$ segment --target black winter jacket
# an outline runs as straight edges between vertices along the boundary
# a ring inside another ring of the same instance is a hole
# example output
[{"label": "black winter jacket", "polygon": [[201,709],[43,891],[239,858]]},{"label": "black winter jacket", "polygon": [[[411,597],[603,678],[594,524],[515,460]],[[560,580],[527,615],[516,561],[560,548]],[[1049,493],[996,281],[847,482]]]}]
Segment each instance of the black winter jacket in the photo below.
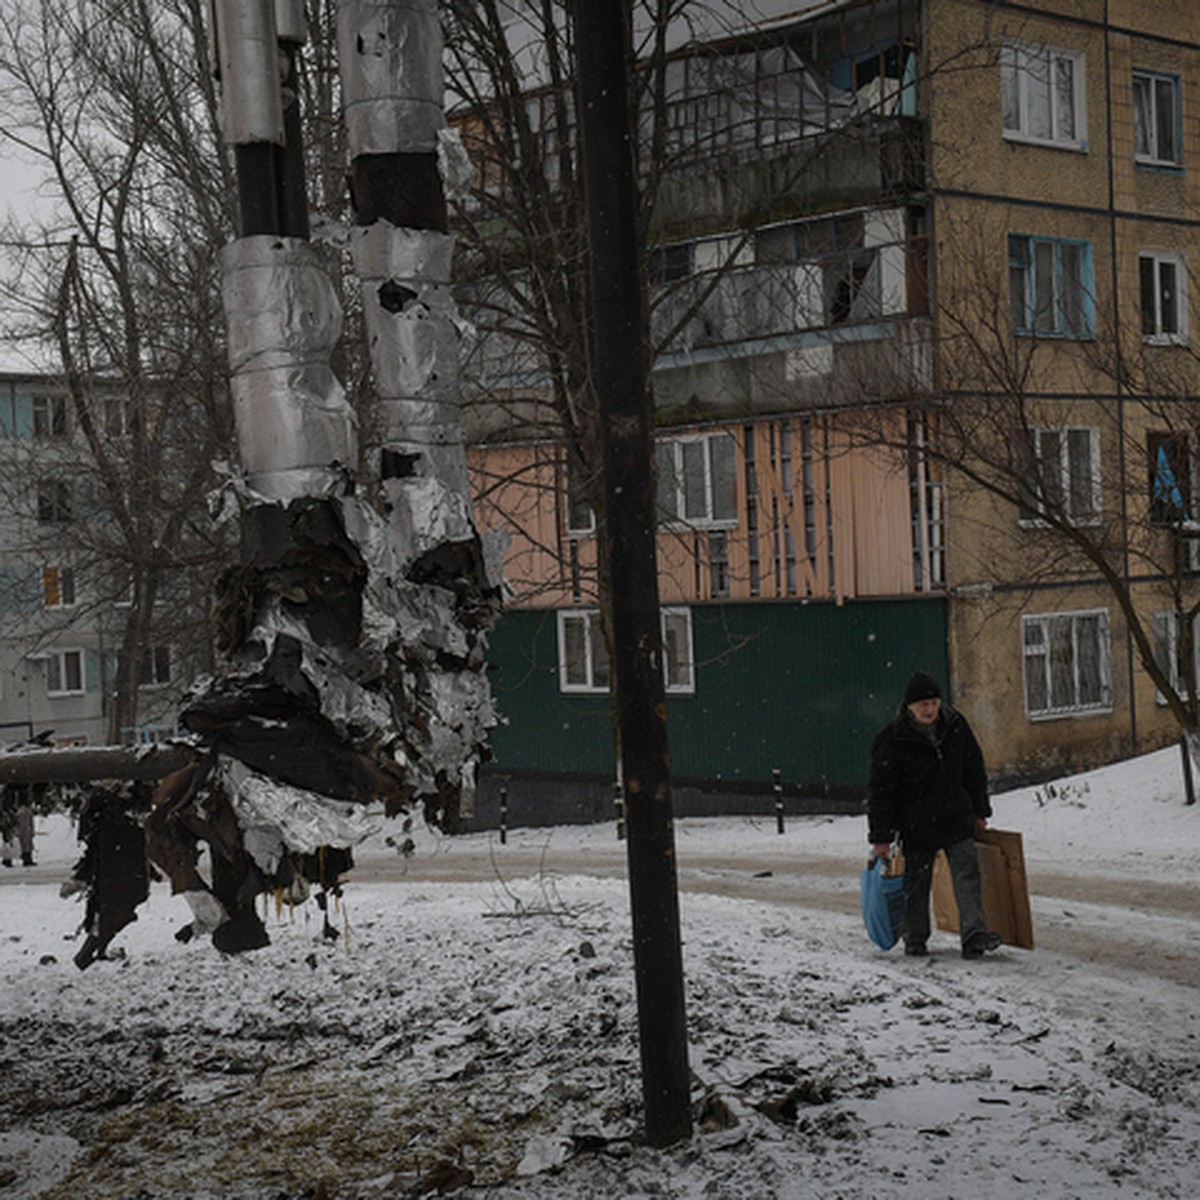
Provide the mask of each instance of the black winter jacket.
[{"label": "black winter jacket", "polygon": [[987,778],[982,752],[966,719],[944,703],[937,720],[935,740],[915,725],[903,704],[896,718],[877,733],[872,744],[868,802],[869,842],[876,843],[890,842],[897,833],[911,850],[934,850],[974,836],[976,819],[992,816],[987,791]]}]

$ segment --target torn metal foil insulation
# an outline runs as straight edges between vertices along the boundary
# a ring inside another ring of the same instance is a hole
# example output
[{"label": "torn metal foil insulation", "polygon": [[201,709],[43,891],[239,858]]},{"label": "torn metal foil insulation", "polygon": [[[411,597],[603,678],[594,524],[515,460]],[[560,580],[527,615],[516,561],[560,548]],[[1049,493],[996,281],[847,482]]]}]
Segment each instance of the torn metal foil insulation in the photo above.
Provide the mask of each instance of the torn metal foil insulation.
[{"label": "torn metal foil insulation", "polygon": [[[357,464],[356,418],[328,362],[342,330],[342,315],[333,286],[313,246],[301,240],[257,235],[234,242],[222,252],[223,289],[232,376],[231,383],[241,462],[248,488],[269,499],[281,502],[337,489],[343,470]],[[314,471],[320,480],[314,490]]]},{"label": "torn metal foil insulation", "polygon": [[225,141],[234,145],[261,143],[283,144],[284,134],[275,21],[272,6],[235,0],[213,0],[219,73],[222,83],[222,118]]},{"label": "torn metal foil insulation", "polygon": [[437,0],[394,0],[389,4],[366,0],[342,0],[338,15],[339,59],[346,127],[356,154],[436,151],[439,133],[444,126],[442,54]]},{"label": "torn metal foil insulation", "polygon": [[221,756],[216,772],[243,831],[245,848],[265,875],[275,877],[288,854],[314,854],[323,847],[351,848],[378,830],[378,823],[368,818],[362,806],[335,800],[315,792],[283,783],[251,770],[237,760]]}]

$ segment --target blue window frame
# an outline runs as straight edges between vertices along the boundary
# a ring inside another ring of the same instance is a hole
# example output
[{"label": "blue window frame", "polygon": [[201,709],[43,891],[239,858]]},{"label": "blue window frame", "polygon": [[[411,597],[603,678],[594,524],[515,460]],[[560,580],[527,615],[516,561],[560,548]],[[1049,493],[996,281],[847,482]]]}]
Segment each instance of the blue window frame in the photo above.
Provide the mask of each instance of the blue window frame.
[{"label": "blue window frame", "polygon": [[1010,233],[1008,239],[1009,280],[1012,322],[1014,333],[1047,337],[1086,339],[1094,336],[1094,302],[1091,242]]}]

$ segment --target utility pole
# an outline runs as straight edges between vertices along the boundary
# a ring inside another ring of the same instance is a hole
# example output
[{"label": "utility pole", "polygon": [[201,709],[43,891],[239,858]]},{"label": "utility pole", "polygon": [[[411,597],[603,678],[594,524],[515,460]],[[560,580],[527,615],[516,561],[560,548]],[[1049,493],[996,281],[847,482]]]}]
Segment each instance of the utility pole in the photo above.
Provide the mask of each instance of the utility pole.
[{"label": "utility pole", "polygon": [[600,404],[607,518],[603,531],[611,574],[611,620],[617,736],[623,778],[646,1135],[651,1145],[666,1146],[690,1136],[692,1130],[678,892],[669,772],[656,555],[656,513],[647,358],[647,327],[637,226],[633,132],[628,87],[630,4],[573,0],[583,166],[587,203],[593,312],[592,371]]}]

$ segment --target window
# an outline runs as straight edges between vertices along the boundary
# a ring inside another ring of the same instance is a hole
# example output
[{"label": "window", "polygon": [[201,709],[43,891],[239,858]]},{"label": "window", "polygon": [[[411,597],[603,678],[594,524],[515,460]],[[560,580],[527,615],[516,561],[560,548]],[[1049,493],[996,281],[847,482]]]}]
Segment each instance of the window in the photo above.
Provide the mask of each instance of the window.
[{"label": "window", "polygon": [[1093,333],[1092,266],[1091,246],[1088,242],[1034,237],[1020,234],[1009,234],[1008,244],[1011,313],[1014,333],[1089,339]]},{"label": "window", "polygon": [[836,258],[826,266],[824,284],[828,305],[827,320],[832,325],[870,320],[882,315],[881,265],[878,249],[871,248],[856,251]]},{"label": "window", "polygon": [[583,495],[583,490],[579,483],[577,471],[572,469],[569,453],[564,461],[564,471],[566,491],[566,503],[567,531],[570,536],[585,536],[595,532],[595,516],[592,508]]},{"label": "window", "polygon": [[1048,518],[1065,517],[1073,524],[1096,523],[1100,518],[1099,430],[1087,427],[1033,429],[1019,442],[1021,475],[1019,519],[1024,524],[1040,524]]},{"label": "window", "polygon": [[1037,142],[1060,147],[1086,149],[1086,129],[1084,56],[1079,52],[1029,44],[1005,44],[1001,50],[1001,80],[1004,136],[1008,138]]},{"label": "window", "polygon": [[37,494],[37,520],[42,523],[68,523],[74,518],[74,500],[70,483],[62,480],[47,479],[39,482]]},{"label": "window", "polygon": [[668,693],[691,692],[695,691],[693,664],[691,618],[690,609],[664,609],[661,613],[665,688]]},{"label": "window", "polygon": [[[1200,621],[1194,620],[1192,625],[1193,637],[1192,651],[1193,669],[1190,678],[1187,671],[1183,645],[1179,636],[1180,626],[1180,614],[1173,610],[1157,611],[1152,614],[1152,636],[1155,662],[1167,678],[1173,690],[1180,696],[1186,698],[1190,693],[1191,684],[1200,678],[1200,645],[1196,640],[1200,633]],[[1157,697],[1158,703],[1165,704],[1167,698],[1159,691]]]},{"label": "window", "polygon": [[169,645],[153,645],[148,647],[142,659],[139,675],[139,684],[144,687],[170,683],[171,677],[171,653]]},{"label": "window", "polygon": [[1110,646],[1108,616],[1105,610],[1022,617],[1023,660],[1026,712],[1029,719],[1042,719],[1109,710],[1111,706]]},{"label": "window", "polygon": [[1181,112],[1179,79],[1173,76],[1141,71],[1133,71],[1133,95],[1135,135],[1135,159],[1140,164],[1174,166],[1181,162]]},{"label": "window", "polygon": [[1186,340],[1186,272],[1183,261],[1178,255],[1168,253],[1142,252],[1139,257],[1140,293],[1142,333],[1145,340],[1160,343],[1180,343]]},{"label": "window", "polygon": [[67,413],[67,400],[65,396],[45,395],[34,395],[31,400],[33,431],[35,437],[66,437],[68,432]]},{"label": "window", "polygon": [[660,521],[669,524],[685,523],[692,525],[734,525],[737,521],[735,473],[736,461],[734,438],[728,432],[697,437],[662,440],[656,444],[657,494]]},{"label": "window", "polygon": [[650,250],[648,260],[648,274],[652,285],[664,285],[683,280],[694,272],[693,243],[680,243],[678,244],[655,247]]},{"label": "window", "polygon": [[117,439],[129,436],[133,427],[133,405],[128,399],[120,397],[105,397],[102,402],[101,410],[104,424],[104,431],[107,437]]},{"label": "window", "polygon": [[[1192,517],[1195,491],[1195,455],[1193,437],[1186,433],[1153,432],[1148,435],[1147,456],[1148,467],[1150,520],[1153,525],[1178,526]],[[1200,545],[1200,539],[1187,539],[1193,547]]]},{"label": "window", "polygon": [[707,535],[707,545],[709,572],[709,583],[710,595],[714,597],[730,596],[731,587],[728,535],[724,530],[710,530]]},{"label": "window", "polygon": [[[611,677],[609,658],[603,637],[599,613],[593,610],[559,611],[558,618],[558,639],[560,690],[566,693],[603,693],[608,691]],[[665,688],[668,693],[690,693],[695,691],[692,645],[691,612],[684,608],[661,609]]]},{"label": "window", "polygon": [[602,633],[599,614],[593,611],[559,612],[558,636],[560,690],[564,692],[604,692],[608,690],[610,679],[609,657]]},{"label": "window", "polygon": [[80,649],[53,651],[46,658],[47,684],[47,695],[54,696],[82,694],[85,690],[84,654]]},{"label": "window", "polygon": [[43,567],[42,574],[43,600],[46,608],[57,608],[74,606],[76,602],[75,578],[73,568],[67,567]]}]

